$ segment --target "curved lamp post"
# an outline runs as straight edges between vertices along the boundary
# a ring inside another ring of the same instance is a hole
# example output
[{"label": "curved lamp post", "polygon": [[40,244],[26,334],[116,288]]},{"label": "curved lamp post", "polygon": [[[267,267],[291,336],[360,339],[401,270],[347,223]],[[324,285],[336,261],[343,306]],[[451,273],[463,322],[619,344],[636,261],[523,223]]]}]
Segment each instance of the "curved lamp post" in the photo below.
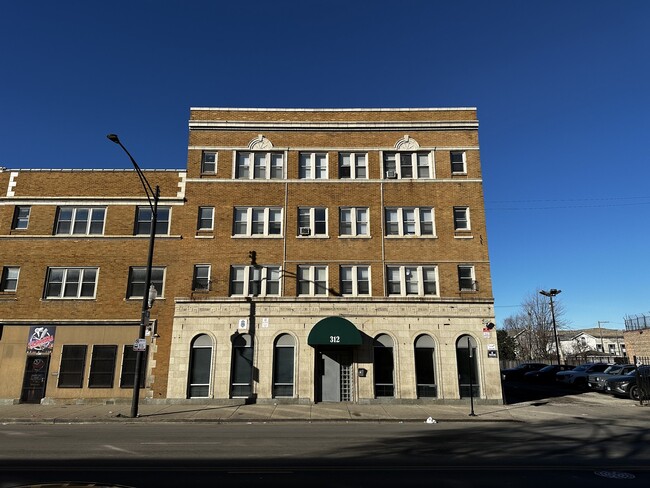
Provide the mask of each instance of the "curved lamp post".
[{"label": "curved lamp post", "polygon": [[[142,309],[138,339],[138,343],[141,344],[145,338],[147,325],[149,325],[150,309],[156,296],[156,292],[155,288],[151,283],[152,266],[157,218],[158,203],[160,195],[160,190],[158,185],[153,189],[135,160],[121,142],[116,134],[108,134],[107,138],[122,148],[131,161],[144,189],[152,214],[149,242],[148,260],[146,269],[145,284],[143,292]],[[134,418],[138,416],[139,393],[141,378],[143,376],[142,367],[144,352],[139,346],[136,352],[136,361],[134,377],[132,403],[130,416]]]},{"label": "curved lamp post", "polygon": [[560,366],[560,352],[557,332],[556,325],[554,310],[553,301],[553,297],[561,293],[561,290],[554,289],[550,289],[549,291],[540,290],[539,293],[550,298],[550,303],[552,319],[553,328],[556,347],[557,363]]}]

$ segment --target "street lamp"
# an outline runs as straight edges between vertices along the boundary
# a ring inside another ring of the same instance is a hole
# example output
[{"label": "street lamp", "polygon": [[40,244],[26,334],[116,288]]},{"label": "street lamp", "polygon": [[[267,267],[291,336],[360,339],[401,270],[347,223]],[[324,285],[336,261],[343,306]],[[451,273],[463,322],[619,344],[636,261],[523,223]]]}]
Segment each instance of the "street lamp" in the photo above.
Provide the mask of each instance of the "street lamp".
[{"label": "street lamp", "polygon": [[133,392],[131,411],[131,417],[135,419],[138,415],[138,408],[140,384],[140,379],[143,374],[142,369],[143,355],[144,351],[141,345],[145,339],[146,329],[149,324],[150,309],[156,296],[156,292],[155,288],[151,283],[152,265],[157,219],[158,203],[160,195],[160,190],[158,185],[153,189],[135,160],[121,142],[116,134],[108,134],[107,138],[111,141],[120,146],[128,156],[131,161],[144,189],[152,213],[147,266],[143,293],[142,308],[138,339],[138,347],[136,351],[136,361],[134,377]]},{"label": "street lamp", "polygon": [[550,303],[552,319],[553,328],[556,347],[557,364],[560,365],[560,352],[557,331],[554,310],[553,301],[553,297],[561,293],[561,290],[551,289],[548,291],[541,290],[539,293],[550,298]]}]

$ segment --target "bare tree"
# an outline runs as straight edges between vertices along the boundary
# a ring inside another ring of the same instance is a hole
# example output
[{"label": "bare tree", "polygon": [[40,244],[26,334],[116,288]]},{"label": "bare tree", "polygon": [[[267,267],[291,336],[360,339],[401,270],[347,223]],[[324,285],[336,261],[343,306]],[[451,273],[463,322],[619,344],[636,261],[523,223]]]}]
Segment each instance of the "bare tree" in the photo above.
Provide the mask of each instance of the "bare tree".
[{"label": "bare tree", "polygon": [[[521,305],[521,311],[514,315],[508,317],[503,320],[503,326],[510,336],[514,338],[517,344],[517,355],[519,360],[546,359],[551,359],[555,357],[555,338],[550,303],[547,297],[540,294],[539,289],[525,297]],[[564,313],[563,304],[555,297],[553,304],[556,326],[558,330],[566,327],[563,317]]]}]

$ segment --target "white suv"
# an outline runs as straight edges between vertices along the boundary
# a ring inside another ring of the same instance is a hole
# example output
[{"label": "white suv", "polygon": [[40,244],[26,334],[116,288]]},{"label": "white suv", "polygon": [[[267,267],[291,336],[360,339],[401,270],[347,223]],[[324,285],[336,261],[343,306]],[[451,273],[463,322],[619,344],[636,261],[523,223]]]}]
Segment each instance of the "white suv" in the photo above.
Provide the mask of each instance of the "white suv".
[{"label": "white suv", "polygon": [[587,387],[588,378],[590,374],[597,373],[605,371],[612,364],[604,363],[586,363],[576,367],[572,370],[566,371],[561,371],[556,374],[556,382],[576,387],[583,388]]}]

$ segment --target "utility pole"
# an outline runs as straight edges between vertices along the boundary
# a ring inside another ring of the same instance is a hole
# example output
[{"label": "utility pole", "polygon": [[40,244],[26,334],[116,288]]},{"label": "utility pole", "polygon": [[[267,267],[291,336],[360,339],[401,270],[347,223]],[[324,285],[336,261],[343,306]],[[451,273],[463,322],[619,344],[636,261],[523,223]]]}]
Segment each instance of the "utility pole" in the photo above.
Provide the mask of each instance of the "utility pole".
[{"label": "utility pole", "polygon": [[603,354],[605,352],[604,348],[604,344],[601,326],[601,324],[611,323],[608,321],[597,321],[599,330],[600,340],[602,350]]}]

